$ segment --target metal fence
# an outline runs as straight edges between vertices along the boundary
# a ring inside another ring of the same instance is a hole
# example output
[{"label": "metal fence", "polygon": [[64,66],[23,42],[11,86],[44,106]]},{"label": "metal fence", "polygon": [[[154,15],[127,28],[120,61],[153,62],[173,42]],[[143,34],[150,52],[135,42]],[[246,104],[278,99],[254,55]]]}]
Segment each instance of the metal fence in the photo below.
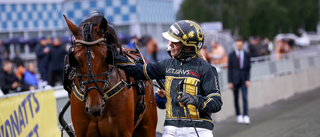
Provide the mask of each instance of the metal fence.
[{"label": "metal fence", "polygon": [[[274,57],[274,55],[265,56],[261,57],[253,58],[251,60],[252,63],[251,68],[251,81],[260,80],[262,80],[268,78],[297,73],[301,71],[307,70],[313,68],[320,68],[320,50],[319,48],[315,46],[312,50],[307,50],[294,52],[287,54],[281,56],[287,57],[285,59],[277,60]],[[227,89],[228,84],[228,80],[227,76],[228,70],[226,69],[218,69],[219,71],[219,77],[220,87],[223,91],[223,89]]]}]

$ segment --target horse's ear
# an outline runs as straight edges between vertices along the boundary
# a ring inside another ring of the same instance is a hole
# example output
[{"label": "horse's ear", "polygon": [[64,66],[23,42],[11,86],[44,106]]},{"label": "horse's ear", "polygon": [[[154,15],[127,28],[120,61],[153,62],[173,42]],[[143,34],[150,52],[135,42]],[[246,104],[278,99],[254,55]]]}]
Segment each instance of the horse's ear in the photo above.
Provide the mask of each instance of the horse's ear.
[{"label": "horse's ear", "polygon": [[70,29],[74,36],[77,37],[79,35],[79,31],[80,29],[75,25],[64,15],[63,15],[65,19],[69,29]]},{"label": "horse's ear", "polygon": [[108,24],[107,19],[106,21],[105,17],[102,17],[99,24],[98,24],[97,28],[97,32],[101,35],[105,34],[107,32]]}]

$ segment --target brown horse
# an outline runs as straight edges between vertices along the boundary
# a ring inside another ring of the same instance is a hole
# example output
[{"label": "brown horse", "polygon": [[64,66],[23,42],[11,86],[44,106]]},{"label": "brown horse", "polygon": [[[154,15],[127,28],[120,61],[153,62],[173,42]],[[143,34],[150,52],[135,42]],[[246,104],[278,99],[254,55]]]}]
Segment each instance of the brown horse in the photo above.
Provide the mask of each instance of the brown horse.
[{"label": "brown horse", "polygon": [[[73,81],[71,85],[72,91],[70,98],[71,106],[71,117],[75,132],[77,137],[132,137],[134,133],[137,137],[155,137],[156,131],[157,117],[156,102],[153,93],[153,85],[152,81],[144,81],[145,86],[145,96],[138,97],[137,92],[138,88],[134,86],[130,86],[124,72],[116,67],[113,63],[112,52],[108,51],[109,48],[119,47],[119,43],[114,29],[101,14],[93,15],[84,21],[78,26],[75,25],[64,16],[68,26],[75,38],[75,43],[69,50],[69,60],[70,66],[75,68],[75,72]],[[145,109],[144,110],[137,119],[135,125],[134,120],[136,107],[141,98],[142,97],[144,98]],[[129,78],[134,83],[134,78]]]}]

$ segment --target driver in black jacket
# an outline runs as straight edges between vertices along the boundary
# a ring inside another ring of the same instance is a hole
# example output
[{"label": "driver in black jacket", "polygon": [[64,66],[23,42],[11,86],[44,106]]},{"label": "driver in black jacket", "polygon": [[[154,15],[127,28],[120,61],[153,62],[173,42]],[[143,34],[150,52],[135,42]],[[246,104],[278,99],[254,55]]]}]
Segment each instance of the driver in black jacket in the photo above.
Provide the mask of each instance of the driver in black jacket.
[{"label": "driver in black jacket", "polygon": [[[117,52],[115,52],[114,58],[119,68],[123,69],[129,76],[140,79],[165,79],[165,88],[167,101],[166,106],[166,119],[164,125],[164,132],[163,137],[168,137],[188,135],[197,136],[187,111],[186,108],[180,105],[187,106],[196,128],[200,136],[207,137],[213,137],[212,133],[213,125],[211,117],[211,113],[215,113],[220,111],[222,104],[219,87],[218,76],[216,69],[205,61],[197,56],[197,54],[203,46],[204,36],[202,29],[197,23],[189,20],[183,20],[173,23],[167,32],[162,33],[163,37],[170,41],[171,50],[171,54],[175,58],[164,60],[160,62],[145,64],[134,64],[133,62],[122,56]],[[181,90],[183,93],[181,97],[179,94],[177,88],[179,83],[182,83]]]}]

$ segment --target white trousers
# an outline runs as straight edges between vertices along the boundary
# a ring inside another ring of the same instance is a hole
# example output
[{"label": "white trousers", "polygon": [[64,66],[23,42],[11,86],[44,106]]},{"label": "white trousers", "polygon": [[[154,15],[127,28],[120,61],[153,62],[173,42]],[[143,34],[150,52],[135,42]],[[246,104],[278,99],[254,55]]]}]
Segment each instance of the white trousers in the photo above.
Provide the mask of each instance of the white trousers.
[{"label": "white trousers", "polygon": [[[197,137],[197,135],[195,131],[194,127],[182,127],[168,126],[164,126],[164,135],[163,133],[162,137]],[[196,128],[199,135],[199,137],[213,137],[213,135],[212,131],[204,128],[198,128],[198,127]]]}]

